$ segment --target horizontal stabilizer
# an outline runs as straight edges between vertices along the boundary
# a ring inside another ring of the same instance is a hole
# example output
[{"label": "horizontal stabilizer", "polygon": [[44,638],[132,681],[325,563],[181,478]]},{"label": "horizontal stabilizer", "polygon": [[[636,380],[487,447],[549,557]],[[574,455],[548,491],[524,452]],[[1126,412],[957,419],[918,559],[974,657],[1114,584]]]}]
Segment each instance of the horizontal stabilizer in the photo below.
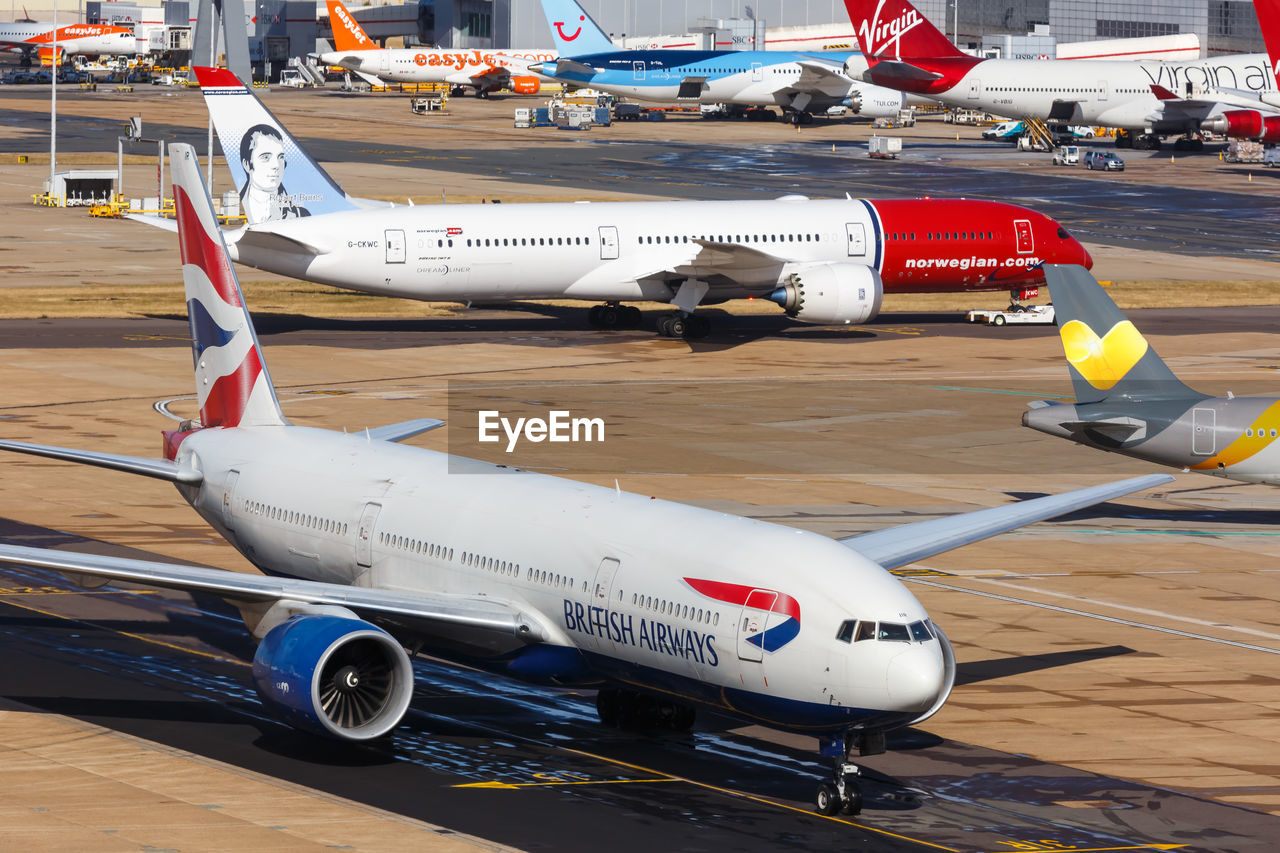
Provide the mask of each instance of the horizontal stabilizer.
[{"label": "horizontal stabilizer", "polygon": [[878,82],[882,79],[907,81],[917,83],[927,83],[942,79],[945,75],[930,71],[900,60],[882,60],[874,65],[871,70],[874,81]]},{"label": "horizontal stabilizer", "polygon": [[1179,96],[1174,93],[1165,87],[1155,84],[1151,84],[1150,88],[1154,96],[1161,101],[1170,101],[1179,100]]},{"label": "horizontal stabilizer", "polygon": [[540,626],[511,605],[495,599],[446,593],[415,592],[410,595],[399,591],[266,576],[217,569],[0,544],[0,564],[27,566],[164,588],[213,594],[235,603],[269,603],[287,601],[346,607],[365,618],[381,616],[429,623],[487,629],[506,636],[517,636],[532,642],[546,639]]},{"label": "horizontal stabilizer", "polygon": [[446,422],[442,420],[427,418],[422,418],[370,429],[367,432],[370,438],[377,440],[392,442],[398,442],[425,432],[445,426]]},{"label": "horizontal stabilizer", "polygon": [[237,255],[241,255],[244,249],[310,256],[317,256],[330,253],[330,249],[289,236],[280,233],[268,227],[251,227],[242,229],[237,236],[236,232],[226,232],[226,239],[228,244],[236,247]]},{"label": "horizontal stabilizer", "polygon": [[137,214],[125,214],[125,218],[132,220],[175,233],[177,233],[178,228],[176,220],[164,218],[155,215]]},{"label": "horizontal stabilizer", "polygon": [[1147,425],[1145,421],[1139,419],[1127,417],[1115,417],[1104,419],[1064,422],[1060,426],[1074,434],[1087,431],[1100,433],[1118,442],[1145,438]]},{"label": "horizontal stabilizer", "polygon": [[1164,474],[1154,474],[1107,484],[956,515],[905,524],[838,540],[843,544],[888,569],[908,564],[1030,524],[1173,481],[1174,477]]},{"label": "horizontal stabilizer", "polygon": [[0,449],[122,471],[184,484],[199,484],[203,478],[202,473],[167,460],[119,455],[6,440],[0,440]]},{"label": "horizontal stabilizer", "polygon": [[560,58],[555,61],[554,70],[554,76],[559,76],[567,74],[593,75],[597,73],[598,69],[590,65],[570,59],[564,58]]}]

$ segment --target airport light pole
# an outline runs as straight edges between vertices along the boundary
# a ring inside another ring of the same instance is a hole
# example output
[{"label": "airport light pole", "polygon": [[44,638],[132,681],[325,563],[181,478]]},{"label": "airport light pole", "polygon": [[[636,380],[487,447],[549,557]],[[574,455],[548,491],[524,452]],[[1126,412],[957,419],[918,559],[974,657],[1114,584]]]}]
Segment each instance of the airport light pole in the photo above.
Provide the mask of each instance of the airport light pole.
[{"label": "airport light pole", "polygon": [[53,0],[53,37],[52,48],[53,52],[51,82],[50,155],[50,190],[52,190],[54,177],[56,170],[56,113],[57,107],[56,94],[57,90],[58,50],[58,35],[57,0]]}]

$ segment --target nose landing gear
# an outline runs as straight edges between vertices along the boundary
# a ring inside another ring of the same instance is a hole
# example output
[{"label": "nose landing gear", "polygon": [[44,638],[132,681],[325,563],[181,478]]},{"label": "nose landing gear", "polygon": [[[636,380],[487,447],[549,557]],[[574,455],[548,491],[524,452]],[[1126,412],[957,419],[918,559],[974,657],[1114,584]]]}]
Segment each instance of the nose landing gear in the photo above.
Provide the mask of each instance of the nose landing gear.
[{"label": "nose landing gear", "polygon": [[860,769],[856,764],[842,760],[837,762],[833,774],[833,780],[819,786],[816,796],[816,812],[829,817],[839,811],[847,815],[855,816],[861,813],[863,797],[858,780]]}]

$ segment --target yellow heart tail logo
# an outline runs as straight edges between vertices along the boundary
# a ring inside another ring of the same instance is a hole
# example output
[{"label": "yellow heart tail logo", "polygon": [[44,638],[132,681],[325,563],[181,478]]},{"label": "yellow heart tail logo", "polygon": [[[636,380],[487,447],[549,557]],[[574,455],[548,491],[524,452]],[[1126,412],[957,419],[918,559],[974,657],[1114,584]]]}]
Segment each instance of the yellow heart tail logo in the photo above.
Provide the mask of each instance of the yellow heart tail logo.
[{"label": "yellow heart tail logo", "polygon": [[1108,390],[1117,384],[1138,362],[1147,352],[1149,345],[1132,323],[1127,320],[1119,322],[1100,338],[1089,326],[1078,320],[1072,320],[1061,327],[1060,332],[1066,358],[1093,387],[1099,390]]}]

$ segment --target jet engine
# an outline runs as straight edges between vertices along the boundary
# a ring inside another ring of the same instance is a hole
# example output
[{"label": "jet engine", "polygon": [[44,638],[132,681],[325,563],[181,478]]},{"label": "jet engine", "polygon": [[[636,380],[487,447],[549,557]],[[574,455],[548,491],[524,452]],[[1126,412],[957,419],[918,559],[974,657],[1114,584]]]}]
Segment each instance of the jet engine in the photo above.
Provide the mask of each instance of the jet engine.
[{"label": "jet engine", "polygon": [[1201,129],[1226,135],[1231,138],[1246,139],[1255,139],[1263,135],[1264,129],[1264,120],[1262,114],[1255,110],[1239,109],[1229,110],[1204,120],[1201,124]]},{"label": "jet engine", "polygon": [[783,285],[767,297],[783,307],[788,316],[802,322],[821,325],[862,323],[874,318],[878,314],[883,298],[883,285],[879,273],[871,267],[859,264],[839,263],[807,266],[790,273]]},{"label": "jet engine", "polygon": [[534,76],[513,76],[510,83],[510,87],[513,92],[517,94],[537,94],[540,89],[540,81],[538,77]]},{"label": "jet engine", "polygon": [[1271,144],[1280,143],[1280,116],[1265,116],[1263,122],[1263,132],[1257,140],[1265,144]]},{"label": "jet engine", "polygon": [[302,614],[291,618],[269,630],[257,649],[253,664],[253,678],[259,694],[276,715],[295,728],[343,740],[364,741],[382,736],[396,726],[408,708],[413,692],[413,671],[406,651],[387,632],[359,619],[329,615]]}]

